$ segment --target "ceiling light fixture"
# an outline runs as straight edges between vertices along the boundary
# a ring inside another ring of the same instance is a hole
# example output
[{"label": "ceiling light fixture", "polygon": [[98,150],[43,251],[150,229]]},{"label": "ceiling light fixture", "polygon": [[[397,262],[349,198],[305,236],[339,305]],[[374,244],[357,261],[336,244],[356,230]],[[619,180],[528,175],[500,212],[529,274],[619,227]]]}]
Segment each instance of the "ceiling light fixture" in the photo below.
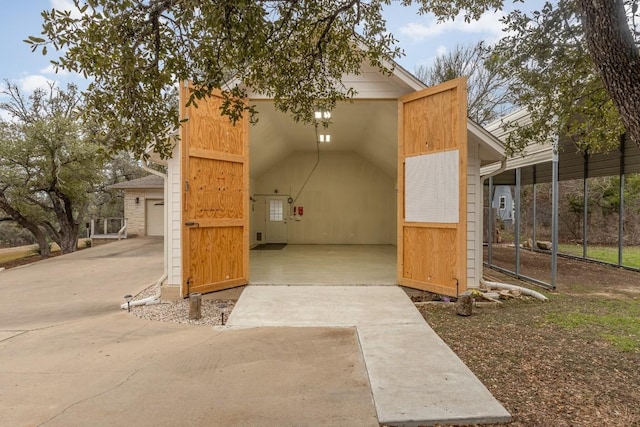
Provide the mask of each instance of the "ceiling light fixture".
[{"label": "ceiling light fixture", "polygon": [[331,135],[329,134],[320,134],[318,137],[318,141],[321,143],[329,143],[331,139]]},{"label": "ceiling light fixture", "polygon": [[331,118],[331,112],[327,111],[315,111],[314,116],[316,120],[327,120]]}]

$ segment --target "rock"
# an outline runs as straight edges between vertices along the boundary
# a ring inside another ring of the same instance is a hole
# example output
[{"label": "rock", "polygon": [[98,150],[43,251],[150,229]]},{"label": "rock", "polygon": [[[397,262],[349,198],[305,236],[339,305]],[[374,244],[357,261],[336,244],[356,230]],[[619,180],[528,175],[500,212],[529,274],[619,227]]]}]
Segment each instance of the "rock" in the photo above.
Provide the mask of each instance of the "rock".
[{"label": "rock", "polygon": [[538,249],[543,250],[552,250],[552,243],[547,241],[536,241]]},{"label": "rock", "polygon": [[527,249],[531,249],[533,245],[533,242],[531,238],[528,238],[522,245],[522,247]]},{"label": "rock", "polygon": [[502,290],[500,293],[500,299],[506,300],[514,298],[513,297],[509,290]]},{"label": "rock", "polygon": [[469,295],[461,295],[458,299],[456,306],[456,314],[463,316],[469,316],[472,314],[473,304],[473,298]]},{"label": "rock", "polygon": [[492,300],[500,299],[499,298],[500,296],[498,292],[487,292],[482,295],[487,299]]}]

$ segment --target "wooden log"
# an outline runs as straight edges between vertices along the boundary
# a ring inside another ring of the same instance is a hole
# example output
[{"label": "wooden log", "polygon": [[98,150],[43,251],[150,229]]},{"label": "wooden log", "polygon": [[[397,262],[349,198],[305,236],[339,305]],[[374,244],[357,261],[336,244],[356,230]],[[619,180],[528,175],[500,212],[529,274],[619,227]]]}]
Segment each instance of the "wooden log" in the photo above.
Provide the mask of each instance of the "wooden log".
[{"label": "wooden log", "polygon": [[461,295],[458,299],[456,306],[456,314],[463,316],[469,316],[472,314],[473,304],[473,298],[469,295]]},{"label": "wooden log", "polygon": [[201,318],[201,293],[193,293],[189,295],[189,320],[197,320]]}]

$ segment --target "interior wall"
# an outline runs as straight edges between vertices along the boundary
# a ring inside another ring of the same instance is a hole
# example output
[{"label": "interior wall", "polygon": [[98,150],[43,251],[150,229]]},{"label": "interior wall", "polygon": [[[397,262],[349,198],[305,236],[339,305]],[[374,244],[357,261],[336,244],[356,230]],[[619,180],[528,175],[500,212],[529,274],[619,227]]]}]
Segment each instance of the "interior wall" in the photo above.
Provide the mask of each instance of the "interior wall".
[{"label": "interior wall", "polygon": [[[254,194],[289,194],[294,198],[298,197],[294,205],[303,207],[303,216],[290,217],[288,224],[288,243],[293,244],[396,244],[396,202],[395,177],[390,177],[377,167],[353,151],[343,152],[320,152],[320,161],[301,193],[301,189],[317,159],[317,152],[295,152],[274,165],[270,170],[255,179]],[[252,220],[251,241],[255,241],[259,220],[254,209],[252,209]]]}]

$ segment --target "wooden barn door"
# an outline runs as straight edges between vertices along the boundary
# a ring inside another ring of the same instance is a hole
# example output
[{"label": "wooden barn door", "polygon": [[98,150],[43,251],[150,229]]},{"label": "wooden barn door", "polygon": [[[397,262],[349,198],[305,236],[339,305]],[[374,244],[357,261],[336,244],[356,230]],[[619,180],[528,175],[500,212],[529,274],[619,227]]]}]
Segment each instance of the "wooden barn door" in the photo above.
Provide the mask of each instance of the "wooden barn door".
[{"label": "wooden barn door", "polygon": [[466,79],[461,78],[399,98],[398,132],[398,281],[401,285],[446,295],[454,296],[466,290],[467,266],[467,217],[467,144]]},{"label": "wooden barn door", "polygon": [[195,292],[211,292],[247,284],[249,279],[249,164],[248,121],[246,117],[234,126],[227,117],[220,114],[222,99],[219,92],[210,97],[196,102],[197,106],[184,107],[190,90],[183,86],[181,90],[181,117],[188,119],[181,129],[182,235],[182,282],[181,291],[183,297]]}]

